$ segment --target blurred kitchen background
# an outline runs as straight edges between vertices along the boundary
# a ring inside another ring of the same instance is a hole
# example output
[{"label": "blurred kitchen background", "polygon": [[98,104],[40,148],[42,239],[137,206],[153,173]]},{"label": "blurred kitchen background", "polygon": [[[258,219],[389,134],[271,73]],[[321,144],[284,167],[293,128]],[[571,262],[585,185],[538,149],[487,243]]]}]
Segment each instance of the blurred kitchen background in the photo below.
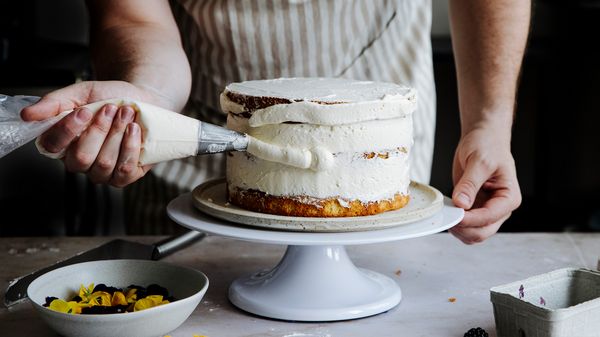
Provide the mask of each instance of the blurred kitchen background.
[{"label": "blurred kitchen background", "polygon": [[[502,227],[500,231],[600,231],[600,54],[598,46],[600,39],[600,0],[540,0],[534,2],[534,13],[530,39],[522,73],[514,132],[513,149],[523,196],[523,204]],[[0,159],[0,236],[91,235],[124,234],[121,190],[109,187],[92,185],[82,175],[66,173],[61,162],[48,159],[38,154],[32,143]],[[11,94],[42,95],[48,91],[90,78],[88,39],[88,18],[83,0],[26,0],[14,1],[0,0],[0,93]],[[449,196],[452,190],[451,169],[454,148],[459,139],[459,126],[456,81],[448,24],[446,0],[434,0],[432,36],[437,94],[438,115],[432,184]]]}]

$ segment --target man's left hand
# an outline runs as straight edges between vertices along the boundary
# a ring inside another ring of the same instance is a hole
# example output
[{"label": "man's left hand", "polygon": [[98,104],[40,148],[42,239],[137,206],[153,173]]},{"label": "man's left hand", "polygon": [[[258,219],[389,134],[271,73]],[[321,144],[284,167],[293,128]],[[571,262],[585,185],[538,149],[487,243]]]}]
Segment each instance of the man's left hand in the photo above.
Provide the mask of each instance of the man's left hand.
[{"label": "man's left hand", "polygon": [[448,231],[467,244],[479,243],[496,233],[501,225],[521,203],[521,195],[516,173],[515,163],[510,150],[510,137],[503,136],[498,130],[490,127],[479,127],[471,130],[463,135],[456,150],[453,166],[453,180],[455,185],[452,198],[455,205],[465,209],[465,217],[460,223]]}]

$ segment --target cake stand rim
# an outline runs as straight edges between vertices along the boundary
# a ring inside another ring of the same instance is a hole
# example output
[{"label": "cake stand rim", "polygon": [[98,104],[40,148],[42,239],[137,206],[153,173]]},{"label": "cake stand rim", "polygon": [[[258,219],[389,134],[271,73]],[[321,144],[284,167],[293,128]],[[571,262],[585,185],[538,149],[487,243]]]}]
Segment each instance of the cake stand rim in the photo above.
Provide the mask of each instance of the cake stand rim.
[{"label": "cake stand rim", "polygon": [[185,193],[172,200],[167,207],[167,214],[175,222],[187,228],[211,234],[245,241],[272,244],[303,245],[354,245],[380,243],[420,237],[440,232],[452,227],[461,221],[464,215],[464,210],[453,205],[450,199],[445,198],[443,208],[432,217],[401,226],[358,232],[304,232],[275,230],[261,227],[242,225],[207,215],[193,206],[191,193]]}]

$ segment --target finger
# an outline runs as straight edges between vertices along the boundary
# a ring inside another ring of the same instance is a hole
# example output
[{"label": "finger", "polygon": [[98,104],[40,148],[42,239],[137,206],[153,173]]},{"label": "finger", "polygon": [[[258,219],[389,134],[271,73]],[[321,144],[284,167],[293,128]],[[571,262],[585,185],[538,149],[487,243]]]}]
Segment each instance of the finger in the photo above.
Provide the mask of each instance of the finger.
[{"label": "finger", "polygon": [[103,106],[95,115],[92,122],[87,129],[83,132],[75,143],[67,151],[65,159],[65,165],[70,172],[87,172],[96,159],[99,152],[111,127],[117,108],[115,105],[109,104]]},{"label": "finger", "polygon": [[510,214],[508,214],[496,222],[487,226],[481,227],[468,227],[456,226],[448,230],[450,233],[466,244],[472,244],[479,243],[484,241],[496,233],[505,220],[509,218]]},{"label": "finger", "polygon": [[21,118],[25,121],[38,121],[47,119],[53,117],[57,115],[61,112],[60,107],[61,106],[59,101],[51,98],[44,97],[34,104],[30,106],[24,108],[21,112]]},{"label": "finger", "polygon": [[123,187],[133,182],[143,175],[144,173],[142,168],[138,166],[141,147],[141,133],[139,125],[135,123],[130,123],[125,132],[120,151],[119,157],[111,180],[111,184],[117,187]]},{"label": "finger", "polygon": [[87,104],[87,100],[90,92],[93,88],[93,82],[80,82],[54,91],[43,97],[36,103],[28,107],[24,108],[21,112],[21,118],[25,121],[34,121],[43,120],[57,115],[62,112],[71,110],[79,106]]},{"label": "finger", "polygon": [[454,226],[447,231],[462,242],[466,244],[468,244],[469,240],[461,234],[460,230],[454,229]]},{"label": "finger", "polygon": [[123,106],[118,109],[117,116],[113,120],[112,126],[100,150],[95,162],[90,169],[89,174],[90,180],[95,183],[107,183],[111,178],[117,162],[121,145],[127,125],[134,120],[135,114],[134,109],[128,106]]},{"label": "finger", "polygon": [[494,192],[490,199],[486,200],[481,207],[472,209],[465,211],[464,217],[459,226],[464,227],[483,227],[496,222],[513,211],[517,207],[514,207],[514,203],[507,190],[500,190]]},{"label": "finger", "polygon": [[501,219],[514,210],[519,207],[522,199],[517,178],[513,171],[508,173],[500,175],[494,179],[494,183],[487,186],[495,188],[492,190],[483,190],[478,193],[475,207],[465,212],[465,215],[459,226],[468,227],[480,227],[488,225]]},{"label": "finger", "polygon": [[51,153],[57,153],[67,148],[85,129],[93,117],[93,112],[86,108],[80,108],[71,113],[61,120],[41,136],[40,142],[44,149]]},{"label": "finger", "polygon": [[472,158],[468,158],[465,169],[457,184],[455,185],[452,197],[454,204],[464,209],[470,209],[473,205],[477,194],[484,183],[492,176],[493,172],[490,166],[482,163],[483,161]]}]

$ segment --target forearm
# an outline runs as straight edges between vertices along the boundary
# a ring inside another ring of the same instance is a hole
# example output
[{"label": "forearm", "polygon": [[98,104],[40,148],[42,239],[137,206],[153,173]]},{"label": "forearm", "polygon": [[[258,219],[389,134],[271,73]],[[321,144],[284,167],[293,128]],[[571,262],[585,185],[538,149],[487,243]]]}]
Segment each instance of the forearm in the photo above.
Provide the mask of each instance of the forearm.
[{"label": "forearm", "polygon": [[[191,87],[191,74],[188,61],[181,44],[179,33],[173,21],[161,18],[162,22],[153,22],[130,19],[95,17],[92,21],[92,57],[95,74],[98,80],[121,80],[129,82],[150,93],[154,103],[175,111],[180,111],[187,101]],[[111,12],[104,15],[110,16]]]},{"label": "forearm", "polygon": [[450,16],[452,37],[457,73],[462,135],[483,124],[492,125],[510,139],[510,131],[512,123],[517,85],[521,65],[529,28],[531,4],[528,0],[503,0],[491,1],[469,0],[450,0]]}]

